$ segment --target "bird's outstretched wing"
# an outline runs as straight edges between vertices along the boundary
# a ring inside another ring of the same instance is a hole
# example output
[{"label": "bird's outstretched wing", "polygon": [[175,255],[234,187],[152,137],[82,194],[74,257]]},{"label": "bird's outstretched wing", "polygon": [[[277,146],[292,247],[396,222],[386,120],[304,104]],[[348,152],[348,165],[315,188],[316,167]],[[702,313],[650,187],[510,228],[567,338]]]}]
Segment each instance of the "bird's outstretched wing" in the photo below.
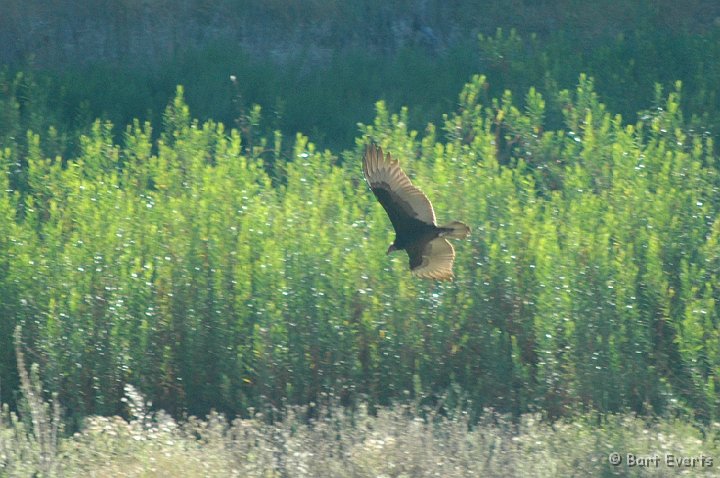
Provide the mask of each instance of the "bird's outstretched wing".
[{"label": "bird's outstretched wing", "polygon": [[429,224],[435,224],[436,220],[432,205],[423,192],[412,184],[410,180],[400,167],[398,161],[392,159],[389,153],[385,156],[379,146],[372,144],[366,147],[363,159],[363,172],[368,183],[373,192],[387,213],[395,229],[396,233],[400,234],[402,229],[410,222],[417,220]]},{"label": "bird's outstretched wing", "polygon": [[437,238],[422,244],[416,244],[407,249],[410,262],[410,268],[413,275],[422,278],[441,280],[453,280],[453,273],[452,269],[455,256],[454,247],[445,239],[441,238]]}]

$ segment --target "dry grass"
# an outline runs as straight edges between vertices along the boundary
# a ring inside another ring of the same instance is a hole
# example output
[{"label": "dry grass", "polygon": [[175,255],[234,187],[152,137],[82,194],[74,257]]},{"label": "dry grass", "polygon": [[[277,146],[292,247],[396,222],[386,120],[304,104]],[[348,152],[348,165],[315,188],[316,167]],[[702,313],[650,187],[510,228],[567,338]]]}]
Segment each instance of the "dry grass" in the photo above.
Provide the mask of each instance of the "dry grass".
[{"label": "dry grass", "polygon": [[[330,410],[325,418],[306,424],[302,408],[293,408],[286,420],[270,426],[260,414],[252,419],[228,421],[216,413],[201,421],[193,417],[180,424],[163,412],[150,413],[141,395],[128,385],[125,394],[131,415],[130,421],[115,417],[90,417],[81,432],[51,444],[42,441],[51,435],[44,429],[52,420],[34,421],[28,426],[5,408],[0,423],[0,476],[139,477],[219,476],[224,477],[403,477],[548,476],[676,476],[677,470],[663,466],[646,469],[609,466],[607,456],[612,451],[642,455],[708,456],[720,459],[719,424],[702,431],[679,420],[650,421],[630,415],[610,417],[604,425],[597,427],[587,418],[550,425],[531,415],[524,416],[517,425],[488,410],[479,426],[469,428],[464,414],[455,419],[432,418],[428,421],[413,415],[411,406],[380,410],[376,418],[361,409],[352,417],[339,408]],[[716,476],[718,463],[705,472]],[[687,474],[695,474],[701,469],[684,469]]]},{"label": "dry grass", "polygon": [[[89,416],[82,431],[63,438],[58,403],[44,401],[36,367],[27,372],[16,332],[16,348],[24,401],[20,416],[4,405],[0,414],[0,477],[261,477],[268,478],[313,477],[353,478],[478,477],[635,476],[672,476],[702,472],[715,477],[720,466],[720,423],[704,428],[680,419],[647,419],[628,414],[607,417],[600,425],[590,416],[549,424],[536,415],[525,415],[516,423],[487,409],[480,423],[470,428],[467,416],[462,413],[447,419],[427,409],[421,419],[415,406],[408,405],[379,410],[373,417],[363,407],[351,414],[340,406],[326,408],[319,419],[308,423],[303,407],[290,407],[285,419],[272,425],[259,413],[250,419],[237,419],[230,423],[220,414],[212,414],[203,420],[192,417],[180,423],[162,411],[152,412],[142,395],[131,384],[126,386],[124,399],[130,418]],[[607,456],[612,452],[642,456],[711,457],[713,467],[669,468],[662,463],[657,467],[610,467]]]}]

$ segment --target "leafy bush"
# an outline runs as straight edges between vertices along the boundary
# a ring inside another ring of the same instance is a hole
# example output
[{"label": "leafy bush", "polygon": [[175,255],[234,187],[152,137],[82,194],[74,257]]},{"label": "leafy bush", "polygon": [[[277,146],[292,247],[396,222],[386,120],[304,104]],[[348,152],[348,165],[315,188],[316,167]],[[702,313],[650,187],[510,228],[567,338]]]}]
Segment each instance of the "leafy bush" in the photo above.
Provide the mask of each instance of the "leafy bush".
[{"label": "leafy bush", "polygon": [[[47,157],[40,136],[29,132],[26,160],[27,191],[17,191],[0,175],[0,208],[4,231],[0,238],[0,281],[2,384],[17,384],[9,336],[17,323],[23,326],[23,341],[36,352],[49,390],[57,392],[71,417],[120,413],[124,384],[133,383],[163,410],[204,414],[212,408],[234,415],[255,408],[314,403],[335,395],[346,405],[367,400],[371,409],[408,396],[432,404],[444,397],[449,407],[466,406],[473,421],[486,406],[517,415],[540,410],[552,417],[598,411],[662,412],[679,400],[705,421],[718,416],[718,358],[717,273],[718,242],[716,157],[711,136],[689,129],[680,108],[680,85],[641,121],[629,126],[599,103],[592,80],[582,75],[575,91],[558,92],[565,126],[554,131],[545,127],[545,99],[531,88],[520,110],[510,94],[481,103],[488,81],[478,75],[462,90],[458,112],[445,116],[442,141],[432,124],[422,138],[408,128],[408,111],[391,115],[381,101],[376,118],[342,160],[298,135],[290,146],[279,131],[270,139],[255,132],[258,108],[240,133],[217,123],[192,120],[181,89],[167,110],[156,145],[150,123],[133,122],[118,145],[108,123],[98,121],[79,141],[79,154],[72,158]],[[358,157],[369,136],[393,153],[432,199],[441,218],[460,218],[473,226],[472,240],[458,245],[457,282],[447,285],[412,280],[403,257],[388,259],[382,254],[393,233],[382,208],[373,201],[362,180]],[[13,166],[14,150],[1,152],[6,173]]]}]

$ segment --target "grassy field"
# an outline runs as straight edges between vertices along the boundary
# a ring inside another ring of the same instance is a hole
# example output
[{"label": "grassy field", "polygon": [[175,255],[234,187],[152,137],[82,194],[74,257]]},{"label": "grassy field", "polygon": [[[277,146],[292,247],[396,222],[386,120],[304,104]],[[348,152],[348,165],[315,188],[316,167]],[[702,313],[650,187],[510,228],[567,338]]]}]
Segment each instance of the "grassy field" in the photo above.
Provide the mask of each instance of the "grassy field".
[{"label": "grassy field", "polygon": [[[70,437],[58,438],[48,415],[33,415],[21,421],[5,407],[0,422],[0,476],[133,477],[403,477],[481,477],[660,476],[692,475],[718,476],[720,424],[698,429],[682,418],[648,419],[625,413],[600,418],[590,414],[550,424],[542,421],[539,415],[525,414],[516,423],[488,409],[479,424],[470,427],[465,415],[447,418],[431,410],[423,410],[410,406],[382,409],[373,417],[362,407],[351,413],[340,407],[323,410],[320,417],[307,423],[305,408],[290,408],[285,419],[270,425],[260,412],[251,419],[226,420],[222,415],[212,414],[202,420],[191,417],[179,423],[161,411],[150,413],[142,396],[131,386],[126,386],[126,398],[131,418],[88,416],[82,430]],[[659,466],[626,466],[626,454],[660,459]],[[695,466],[669,467],[665,463],[667,453],[676,458],[695,458]],[[622,454],[623,464],[611,467],[608,457],[614,452]]]},{"label": "grassy field", "polygon": [[[162,410],[151,411],[152,405],[130,383],[124,387],[125,417],[87,416],[81,430],[71,435],[65,434],[57,399],[45,401],[36,363],[27,371],[24,352],[16,348],[23,400],[19,415],[3,405],[0,415],[0,476],[7,477],[307,477],[396,477],[400,478],[445,477],[672,476],[704,474],[717,477],[717,459],[720,454],[720,422],[699,427],[679,406],[664,418],[643,418],[630,413],[579,415],[550,423],[539,414],[525,414],[515,419],[486,408],[480,419],[471,423],[466,412],[445,409],[442,402],[432,409],[417,402],[369,411],[364,404],[349,410],[331,397],[324,397],[330,406],[287,406],[283,412],[250,410],[251,418],[230,420],[214,411],[203,419],[190,416],[178,422]],[[620,464],[609,464],[616,453],[620,456]]]}]

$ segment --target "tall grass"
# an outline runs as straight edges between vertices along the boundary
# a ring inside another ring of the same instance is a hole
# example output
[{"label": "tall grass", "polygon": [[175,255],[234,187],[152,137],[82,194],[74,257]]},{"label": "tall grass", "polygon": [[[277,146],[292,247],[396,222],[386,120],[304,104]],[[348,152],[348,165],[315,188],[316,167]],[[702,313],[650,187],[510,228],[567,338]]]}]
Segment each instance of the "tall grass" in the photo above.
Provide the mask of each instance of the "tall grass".
[{"label": "tall grass", "polygon": [[[250,418],[230,421],[215,411],[202,420],[192,416],[179,422],[160,410],[153,411],[144,397],[131,384],[125,387],[126,418],[94,416],[85,419],[83,428],[71,436],[61,436],[57,402],[49,403],[42,399],[42,387],[36,374],[25,371],[24,356],[18,345],[18,364],[22,378],[22,392],[28,406],[19,416],[4,406],[0,418],[0,475],[10,477],[38,476],[49,477],[150,477],[353,477],[464,477],[651,476],[677,476],[678,469],[664,465],[666,453],[676,457],[715,458],[720,454],[720,424],[695,426],[685,418],[648,419],[629,414],[608,415],[600,421],[592,414],[565,419],[551,424],[534,414],[524,414],[518,421],[486,409],[478,423],[471,424],[463,412],[447,414],[415,404],[379,408],[372,416],[363,404],[352,410],[336,405],[314,411],[315,418],[308,420],[308,407],[288,407],[282,419],[271,421],[259,411]],[[659,456],[663,461],[659,467],[610,466],[607,459],[612,452],[646,457]],[[718,464],[680,468],[681,474],[704,472],[713,477]]]}]

